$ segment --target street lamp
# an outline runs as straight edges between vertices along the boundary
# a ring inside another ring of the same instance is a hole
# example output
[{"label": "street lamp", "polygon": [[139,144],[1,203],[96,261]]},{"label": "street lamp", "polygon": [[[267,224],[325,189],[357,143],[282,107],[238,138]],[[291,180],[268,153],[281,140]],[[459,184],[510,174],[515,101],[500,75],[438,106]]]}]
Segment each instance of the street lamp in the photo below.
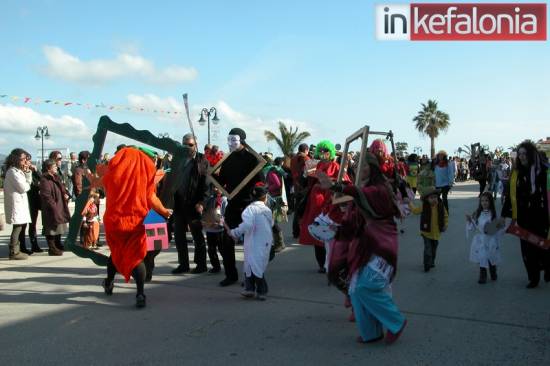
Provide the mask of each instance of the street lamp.
[{"label": "street lamp", "polygon": [[42,127],[38,127],[36,131],[35,139],[37,140],[41,140],[41,150],[42,164],[44,161],[44,138],[48,139],[50,136],[47,125]]},{"label": "street lamp", "polygon": [[[198,122],[202,127],[207,121],[208,125],[208,144],[210,144],[210,117],[213,116],[212,121],[213,124],[217,124],[219,122],[219,118],[217,116],[217,112],[215,108],[211,107],[209,111],[206,107],[202,109],[200,118]],[[206,115],[207,119],[204,119]]]}]

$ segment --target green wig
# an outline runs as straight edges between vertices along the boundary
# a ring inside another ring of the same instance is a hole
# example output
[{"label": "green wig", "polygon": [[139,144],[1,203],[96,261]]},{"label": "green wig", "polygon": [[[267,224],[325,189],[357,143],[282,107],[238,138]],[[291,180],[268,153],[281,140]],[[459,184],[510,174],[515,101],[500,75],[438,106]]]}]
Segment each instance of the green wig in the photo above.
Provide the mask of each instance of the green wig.
[{"label": "green wig", "polygon": [[336,154],[336,150],[334,144],[328,140],[322,140],[317,144],[316,148],[315,155],[314,154],[315,159],[320,159],[321,155],[320,151],[321,149],[325,149],[329,151],[330,153],[330,159],[332,160],[335,158]]}]

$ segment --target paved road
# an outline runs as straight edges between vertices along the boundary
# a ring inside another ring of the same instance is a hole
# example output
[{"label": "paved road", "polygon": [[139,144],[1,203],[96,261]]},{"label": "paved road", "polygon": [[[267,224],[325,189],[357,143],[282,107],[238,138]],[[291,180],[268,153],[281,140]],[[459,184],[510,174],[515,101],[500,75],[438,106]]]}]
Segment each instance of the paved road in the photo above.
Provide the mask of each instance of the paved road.
[{"label": "paved road", "polygon": [[[134,289],[118,278],[113,297],[105,297],[99,284],[105,272],[90,261],[67,254],[62,257],[34,255],[26,262],[0,261],[0,364],[5,365],[71,365],[78,364],[119,365],[180,364],[203,365],[356,365],[360,364],[401,365],[550,365],[550,284],[543,284],[535,290],[525,290],[526,278],[521,262],[518,240],[507,236],[503,243],[503,263],[499,271],[499,280],[482,286],[477,284],[478,268],[468,261],[469,246],[464,240],[464,212],[476,208],[476,185],[460,184],[450,196],[451,226],[442,239],[436,269],[426,274],[422,270],[422,242],[418,234],[418,216],[408,218],[404,223],[405,234],[401,235],[399,267],[394,289],[396,302],[409,320],[409,326],[396,344],[388,348],[385,344],[363,345],[355,344],[356,326],[347,321],[348,312],[342,305],[343,297],[335,288],[327,286],[324,276],[317,274],[312,248],[292,244],[271,263],[267,273],[271,296],[266,302],[249,301],[239,298],[240,286],[221,288],[216,286],[222,275],[198,275],[172,276],[169,271],[175,266],[176,254],[173,248],[159,255],[154,280],[146,288],[148,307],[142,310],[134,309]],[[0,233],[0,257],[7,257],[7,229]]]}]

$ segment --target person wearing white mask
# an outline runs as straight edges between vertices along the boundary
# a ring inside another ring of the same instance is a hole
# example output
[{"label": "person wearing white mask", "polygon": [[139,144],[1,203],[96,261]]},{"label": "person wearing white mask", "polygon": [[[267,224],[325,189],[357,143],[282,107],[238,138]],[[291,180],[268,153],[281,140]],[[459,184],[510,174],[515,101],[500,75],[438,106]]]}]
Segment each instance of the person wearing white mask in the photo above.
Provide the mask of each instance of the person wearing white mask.
[{"label": "person wearing white mask", "polygon": [[[258,161],[254,155],[245,148],[246,142],[246,135],[245,131],[239,128],[233,128],[229,133],[227,140],[229,149],[232,153],[226,159],[222,165],[217,179],[220,183],[228,192],[232,192],[257,165]],[[264,181],[263,174],[259,173],[251,179],[239,193],[229,200],[226,209],[224,218],[226,223],[231,230],[237,228],[242,221],[241,215],[243,211],[252,201],[252,190],[258,182]],[[226,278],[220,282],[220,286],[228,286],[238,281],[238,273],[235,264],[235,241],[230,235],[224,233],[221,250]]]}]

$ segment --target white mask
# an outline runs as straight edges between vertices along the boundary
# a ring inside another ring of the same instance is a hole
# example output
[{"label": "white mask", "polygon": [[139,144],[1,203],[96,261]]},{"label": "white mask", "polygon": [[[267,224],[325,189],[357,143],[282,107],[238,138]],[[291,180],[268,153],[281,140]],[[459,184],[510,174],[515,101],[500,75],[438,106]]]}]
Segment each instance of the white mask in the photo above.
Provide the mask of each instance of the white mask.
[{"label": "white mask", "polygon": [[228,146],[230,151],[236,151],[241,145],[240,135],[228,135],[227,142],[228,142]]}]

